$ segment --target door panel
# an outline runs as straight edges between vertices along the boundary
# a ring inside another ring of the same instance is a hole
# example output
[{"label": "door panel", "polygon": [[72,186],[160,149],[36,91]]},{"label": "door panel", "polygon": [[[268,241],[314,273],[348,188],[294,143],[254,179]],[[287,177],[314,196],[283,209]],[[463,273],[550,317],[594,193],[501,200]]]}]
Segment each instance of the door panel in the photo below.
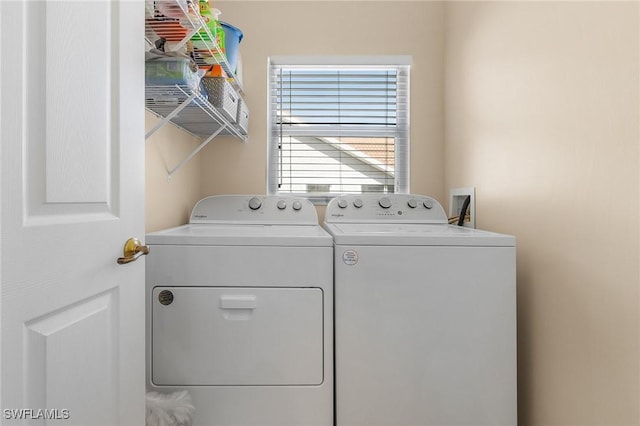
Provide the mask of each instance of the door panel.
[{"label": "door panel", "polygon": [[[1,324],[2,328],[1,365],[1,408],[19,411],[3,419],[9,424],[28,422],[40,410],[67,410],[69,418],[59,422],[81,425],[101,424],[144,425],[144,258],[128,265],[116,265],[126,239],[144,235],[144,192],[143,39],[144,5],[142,1],[14,1],[0,2],[0,45],[2,73],[0,77],[1,185]],[[34,409],[31,414],[19,409]]]},{"label": "door panel", "polygon": [[[117,31],[117,8],[108,2],[89,2],[81,8],[74,2],[50,2],[29,4],[29,20],[36,19],[39,23],[30,25],[26,33],[28,58],[27,68],[37,69],[45,57],[46,72],[34,74],[27,88],[33,98],[38,98],[47,109],[34,110],[34,116],[26,117],[30,123],[45,123],[46,197],[46,203],[106,203],[109,186],[108,177],[109,167],[107,161],[111,137],[109,125],[112,108],[110,93],[117,73],[95,72],[109,69],[112,63],[111,52],[113,48],[112,31]],[[81,96],[69,96],[76,93]]]},{"label": "door panel", "polygon": [[[117,383],[114,373],[118,356],[117,327],[117,294],[112,290],[105,294],[79,302],[71,306],[26,323],[25,330],[24,352],[27,356],[25,370],[26,379],[24,392],[28,407],[63,407],[68,410],[74,422],[78,424],[91,424],[94,418],[108,419],[112,424],[117,424]],[[82,348],[78,348],[78,340],[83,342]]]},{"label": "door panel", "polygon": [[25,72],[28,77],[24,86],[26,104],[23,141],[26,158],[25,168],[27,212],[27,221],[64,221],[66,215],[91,214],[117,214],[119,147],[117,98],[110,95],[119,89],[117,68],[119,64],[117,36],[119,30],[118,3],[105,1],[87,2],[80,7],[77,2],[39,1],[25,3],[26,25],[29,30],[24,32]]}]

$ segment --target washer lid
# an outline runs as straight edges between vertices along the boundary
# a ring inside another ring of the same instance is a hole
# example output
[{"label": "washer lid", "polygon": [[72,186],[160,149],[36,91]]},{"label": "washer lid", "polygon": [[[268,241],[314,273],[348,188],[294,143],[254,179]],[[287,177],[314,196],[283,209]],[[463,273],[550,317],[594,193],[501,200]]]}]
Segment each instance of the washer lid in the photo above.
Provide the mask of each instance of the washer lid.
[{"label": "washer lid", "polygon": [[515,247],[515,237],[491,232],[445,224],[358,223],[325,223],[324,226],[333,237],[336,245],[378,245],[389,246],[393,245],[412,246],[494,246]]},{"label": "washer lid", "polygon": [[247,224],[189,224],[181,226],[147,234],[146,239],[146,245],[190,245],[229,246],[296,246],[300,247],[317,246],[332,246],[332,240],[329,234],[318,225],[269,225]]}]

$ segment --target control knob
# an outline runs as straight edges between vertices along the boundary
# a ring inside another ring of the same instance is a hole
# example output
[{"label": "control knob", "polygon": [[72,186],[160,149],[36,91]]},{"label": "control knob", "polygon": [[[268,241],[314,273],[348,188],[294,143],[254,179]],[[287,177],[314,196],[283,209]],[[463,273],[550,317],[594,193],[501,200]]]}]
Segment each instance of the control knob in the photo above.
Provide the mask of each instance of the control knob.
[{"label": "control knob", "polygon": [[255,210],[259,209],[262,205],[262,201],[261,199],[257,197],[254,197],[249,200],[249,207],[251,210]]},{"label": "control knob", "polygon": [[302,209],[302,203],[298,201],[294,201],[292,205],[292,208],[297,211]]},{"label": "control knob", "polygon": [[347,207],[348,204],[346,200],[344,199],[339,199],[337,203],[338,207],[343,209]]},{"label": "control knob", "polygon": [[279,210],[283,210],[285,209],[287,205],[285,200],[279,200],[277,203],[277,207]]},{"label": "control knob", "polygon": [[387,209],[391,207],[391,200],[387,197],[382,197],[381,199],[380,197],[379,204],[381,208]]},{"label": "control knob", "polygon": [[363,202],[362,199],[356,198],[353,202],[354,207],[359,208],[361,208],[363,206]]},{"label": "control knob", "polygon": [[428,209],[434,208],[433,207],[433,201],[429,199],[425,199],[423,202],[424,207]]},{"label": "control knob", "polygon": [[407,203],[410,208],[416,208],[417,206],[417,201],[414,199],[410,199]]}]

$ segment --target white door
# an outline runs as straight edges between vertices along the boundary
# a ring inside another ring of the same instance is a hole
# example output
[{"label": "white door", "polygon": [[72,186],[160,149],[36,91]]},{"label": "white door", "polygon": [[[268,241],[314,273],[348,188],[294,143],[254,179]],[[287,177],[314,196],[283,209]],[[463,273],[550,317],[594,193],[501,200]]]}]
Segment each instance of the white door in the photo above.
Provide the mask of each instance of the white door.
[{"label": "white door", "polygon": [[144,259],[124,265],[116,263],[127,237],[143,237],[144,180],[143,47],[144,2],[127,0],[64,1],[2,0],[0,4],[0,97],[1,325],[1,423],[10,424],[143,425],[144,417]]}]

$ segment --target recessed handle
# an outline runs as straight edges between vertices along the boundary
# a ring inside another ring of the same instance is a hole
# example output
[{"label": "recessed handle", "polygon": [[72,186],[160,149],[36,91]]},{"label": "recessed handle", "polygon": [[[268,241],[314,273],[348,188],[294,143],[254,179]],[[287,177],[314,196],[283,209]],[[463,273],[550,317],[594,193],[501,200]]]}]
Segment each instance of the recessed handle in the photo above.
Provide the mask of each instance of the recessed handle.
[{"label": "recessed handle", "polygon": [[228,309],[249,310],[254,310],[257,306],[256,296],[252,295],[225,295],[220,297],[220,308],[224,310]]},{"label": "recessed handle", "polygon": [[140,256],[148,254],[150,250],[148,246],[143,245],[137,238],[129,238],[125,243],[123,250],[123,257],[118,258],[117,261],[118,264],[126,264],[137,260]]}]

